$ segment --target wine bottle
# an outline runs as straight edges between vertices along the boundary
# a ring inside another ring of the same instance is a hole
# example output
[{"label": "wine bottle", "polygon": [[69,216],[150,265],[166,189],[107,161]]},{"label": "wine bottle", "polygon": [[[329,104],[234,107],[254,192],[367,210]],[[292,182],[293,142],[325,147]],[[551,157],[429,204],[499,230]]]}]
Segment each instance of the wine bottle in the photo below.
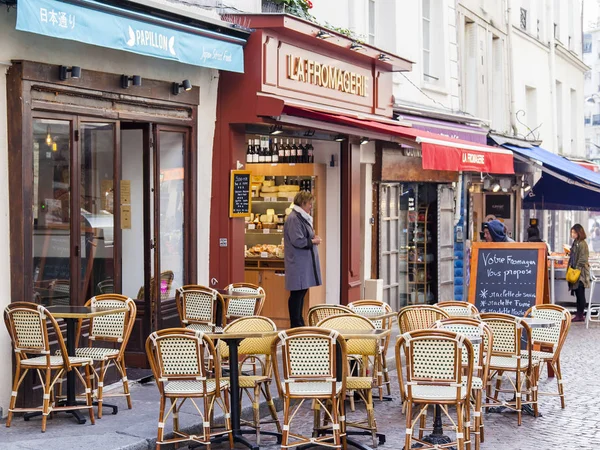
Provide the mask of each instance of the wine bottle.
[{"label": "wine bottle", "polygon": [[290,163],[297,163],[297,157],[298,147],[296,146],[295,139],[293,139],[292,142],[290,158]]},{"label": "wine bottle", "polygon": [[253,153],[252,139],[248,139],[248,144],[247,148],[246,161],[248,163],[252,163]]},{"label": "wine bottle", "polygon": [[254,163],[259,163],[260,161],[260,147],[259,140],[254,138],[253,162]]},{"label": "wine bottle", "polygon": [[312,142],[307,141],[306,147],[307,153],[307,163],[314,163],[314,149],[311,143]]},{"label": "wine bottle", "polygon": [[259,162],[261,163],[265,163],[266,161],[266,155],[264,147],[264,138],[265,137],[261,136],[259,138]]},{"label": "wine bottle", "polygon": [[271,163],[272,161],[272,156],[270,142],[269,143],[270,140],[268,136],[264,138],[265,158],[265,162],[267,163]]},{"label": "wine bottle", "polygon": [[278,163],[279,161],[279,149],[277,143],[277,138],[274,138],[272,142],[271,143],[271,155],[272,163]]},{"label": "wine bottle", "polygon": [[305,163],[306,161],[306,150],[304,146],[302,144],[302,140],[299,140],[298,150],[297,157],[297,162],[300,163]]},{"label": "wine bottle", "polygon": [[278,161],[279,163],[283,163],[285,159],[285,152],[284,147],[283,140],[281,140],[278,145]]},{"label": "wine bottle", "polygon": [[285,150],[284,157],[284,162],[286,163],[290,163],[291,155],[291,147],[289,143],[289,139],[286,139],[286,142],[284,152]]}]

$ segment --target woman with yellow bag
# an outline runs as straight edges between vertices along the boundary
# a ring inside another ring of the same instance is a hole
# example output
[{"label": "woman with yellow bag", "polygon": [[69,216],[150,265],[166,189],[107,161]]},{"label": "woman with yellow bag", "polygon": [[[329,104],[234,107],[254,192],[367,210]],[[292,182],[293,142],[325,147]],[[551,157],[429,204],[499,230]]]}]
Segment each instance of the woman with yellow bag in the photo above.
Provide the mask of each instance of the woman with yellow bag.
[{"label": "woman with yellow bag", "polygon": [[584,312],[586,304],[585,295],[585,289],[590,287],[590,276],[588,258],[589,260],[589,249],[586,240],[586,232],[580,224],[576,224],[570,229],[573,242],[570,251],[569,263],[566,276],[571,294],[576,296],[577,312],[572,322],[584,322]]}]

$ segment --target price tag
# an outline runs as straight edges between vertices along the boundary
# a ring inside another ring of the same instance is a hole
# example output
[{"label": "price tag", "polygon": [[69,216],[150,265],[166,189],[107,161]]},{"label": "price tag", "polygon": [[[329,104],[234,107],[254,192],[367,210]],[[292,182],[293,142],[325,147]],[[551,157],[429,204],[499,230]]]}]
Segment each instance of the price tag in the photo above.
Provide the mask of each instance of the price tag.
[{"label": "price tag", "polygon": [[260,257],[263,258],[269,258],[270,256],[268,252],[261,252]]},{"label": "price tag", "polygon": [[253,230],[257,227],[256,226],[253,222],[252,224],[248,224],[248,230]]},{"label": "price tag", "polygon": [[263,230],[263,234],[270,234],[270,229],[264,228]]}]

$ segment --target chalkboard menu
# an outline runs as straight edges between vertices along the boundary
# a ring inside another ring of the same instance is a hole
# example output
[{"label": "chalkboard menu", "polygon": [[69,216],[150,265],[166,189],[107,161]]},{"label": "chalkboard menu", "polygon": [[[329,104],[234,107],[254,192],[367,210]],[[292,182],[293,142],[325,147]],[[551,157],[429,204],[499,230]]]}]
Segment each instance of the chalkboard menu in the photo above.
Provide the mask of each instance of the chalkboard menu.
[{"label": "chalkboard menu", "polygon": [[233,170],[231,171],[230,186],[230,217],[242,217],[249,216],[251,211],[251,171],[243,171]]},{"label": "chalkboard menu", "polygon": [[544,302],[548,295],[547,288],[548,279],[547,264],[547,249],[545,243],[474,243],[471,252],[471,276],[469,290],[469,301],[475,305],[481,312],[493,312],[509,314],[521,317],[531,306]]}]

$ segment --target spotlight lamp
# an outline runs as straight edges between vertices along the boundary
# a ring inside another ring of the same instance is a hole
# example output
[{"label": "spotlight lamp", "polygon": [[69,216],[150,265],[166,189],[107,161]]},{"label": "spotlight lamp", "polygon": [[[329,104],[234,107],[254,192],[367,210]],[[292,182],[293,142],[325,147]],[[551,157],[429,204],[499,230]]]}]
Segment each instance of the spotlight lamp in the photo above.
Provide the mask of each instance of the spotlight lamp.
[{"label": "spotlight lamp", "polygon": [[383,62],[387,62],[391,61],[391,58],[383,53],[378,56],[378,60]]},{"label": "spotlight lamp", "polygon": [[343,135],[343,134],[339,134],[335,136],[334,139],[337,142],[342,142],[346,140],[346,136]]},{"label": "spotlight lamp", "polygon": [[524,192],[529,192],[531,189],[531,185],[527,182],[523,182],[522,186],[521,186]]},{"label": "spotlight lamp", "polygon": [[333,34],[323,30],[319,30],[317,34],[316,35],[317,38],[324,39],[328,39],[334,36],[333,35]]},{"label": "spotlight lamp", "polygon": [[362,137],[360,140],[360,145],[364,145],[368,143],[370,141],[368,137]]},{"label": "spotlight lamp", "polygon": [[180,85],[178,82],[174,82],[172,86],[172,93],[173,95],[177,95],[181,93],[183,89],[183,91],[189,91],[192,89],[192,85],[190,81],[186,79],[185,81],[184,79]]},{"label": "spotlight lamp", "polygon": [[500,184],[496,181],[491,185],[491,188],[492,192],[496,193],[500,191],[501,189],[501,188]]},{"label": "spotlight lamp", "polygon": [[281,125],[275,125],[271,126],[269,133],[271,135],[278,135],[283,133],[283,130]]},{"label": "spotlight lamp", "polygon": [[356,51],[360,51],[364,50],[364,49],[363,45],[358,42],[353,42],[350,46],[350,50]]},{"label": "spotlight lamp", "polygon": [[130,77],[129,76],[124,74],[121,78],[121,87],[124,89],[128,89],[131,85],[136,86],[142,86],[142,77],[138,75],[134,75]]},{"label": "spotlight lamp", "polygon": [[59,78],[62,82],[63,81],[67,80],[68,78],[79,79],[81,76],[81,67],[77,66],[67,67],[69,66],[62,66],[62,64],[59,68]]}]

